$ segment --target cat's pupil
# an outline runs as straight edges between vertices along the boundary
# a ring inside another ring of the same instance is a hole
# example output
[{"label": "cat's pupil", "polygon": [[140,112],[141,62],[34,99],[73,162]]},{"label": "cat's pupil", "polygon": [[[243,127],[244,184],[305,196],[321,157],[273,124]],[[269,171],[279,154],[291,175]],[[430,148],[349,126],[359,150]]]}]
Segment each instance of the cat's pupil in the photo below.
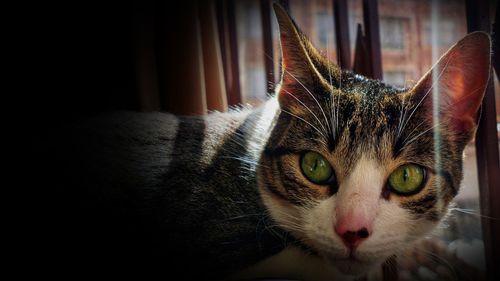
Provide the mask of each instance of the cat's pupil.
[{"label": "cat's pupil", "polygon": [[403,177],[404,182],[407,182],[408,178],[409,178],[408,169],[409,168],[405,168],[404,170]]},{"label": "cat's pupil", "polygon": [[311,166],[311,171],[317,170],[316,169],[319,164],[318,162],[322,160],[316,160],[313,164],[312,168]]}]

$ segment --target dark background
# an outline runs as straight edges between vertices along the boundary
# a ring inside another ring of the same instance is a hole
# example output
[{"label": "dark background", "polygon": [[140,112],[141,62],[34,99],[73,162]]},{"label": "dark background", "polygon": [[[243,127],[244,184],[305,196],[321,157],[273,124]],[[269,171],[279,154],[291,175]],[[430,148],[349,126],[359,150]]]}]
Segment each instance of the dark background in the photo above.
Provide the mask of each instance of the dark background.
[{"label": "dark background", "polygon": [[[72,112],[91,112],[121,109],[138,110],[137,85],[135,79],[134,45],[136,38],[133,32],[145,32],[144,28],[153,28],[163,35],[156,38],[157,47],[173,53],[182,49],[174,47],[176,39],[182,31],[182,27],[175,25],[176,17],[182,14],[175,11],[184,8],[178,2],[130,1],[117,3],[90,1],[55,6],[42,17],[41,27],[34,26],[39,29],[39,37],[33,40],[38,45],[35,49],[40,49],[42,62],[40,73],[47,74],[44,70],[46,65],[54,71],[45,82],[47,87],[54,91],[44,98],[57,110]],[[156,26],[148,27],[141,26],[139,22],[142,17],[152,17]],[[171,75],[175,75],[175,65],[167,69],[161,69]]]},{"label": "dark background", "polygon": [[[94,1],[78,1],[69,3],[28,4],[15,9],[21,12],[13,23],[17,52],[13,55],[15,70],[23,72],[23,77],[16,84],[16,109],[21,108],[23,113],[15,115],[15,141],[22,147],[26,141],[28,148],[18,158],[20,174],[15,176],[20,198],[30,198],[29,203],[24,199],[16,203],[16,213],[23,218],[15,223],[21,231],[15,240],[20,240],[13,254],[13,260],[20,261],[32,269],[28,274],[49,273],[55,277],[95,276],[102,271],[115,277],[135,273],[147,275],[162,269],[160,262],[147,257],[140,263],[141,257],[128,261],[90,251],[84,247],[98,248],[100,241],[94,241],[83,232],[75,232],[84,225],[92,226],[91,222],[81,221],[86,215],[79,207],[79,191],[71,190],[71,183],[81,179],[70,177],[68,171],[75,168],[74,164],[78,159],[78,151],[74,156],[67,153],[72,150],[73,138],[72,126],[81,120],[102,112],[140,109],[136,77],[135,48],[139,32],[154,32],[155,50],[163,50],[156,55],[163,63],[158,65],[159,76],[165,77],[163,84],[179,81],[175,63],[169,65],[167,56],[184,50],[176,41],[184,29],[177,24],[183,15],[182,10],[191,8],[190,3],[163,1],[130,1],[116,2]],[[163,104],[168,103],[169,89],[159,89],[164,91]],[[152,19],[152,24],[146,26],[142,23],[144,18]],[[117,236],[117,241],[127,247],[125,240]]]}]

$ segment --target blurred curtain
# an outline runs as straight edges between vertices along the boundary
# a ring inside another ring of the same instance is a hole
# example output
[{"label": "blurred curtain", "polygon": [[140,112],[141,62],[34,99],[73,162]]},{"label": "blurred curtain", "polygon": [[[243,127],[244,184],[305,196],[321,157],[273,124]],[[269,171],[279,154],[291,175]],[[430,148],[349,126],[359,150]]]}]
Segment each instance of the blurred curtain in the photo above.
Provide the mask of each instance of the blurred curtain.
[{"label": "blurred curtain", "polygon": [[136,78],[139,107],[140,111],[156,111],[160,110],[182,115],[192,115],[205,114],[210,110],[227,111],[227,100],[222,63],[221,51],[214,0],[197,1],[189,0],[171,6],[167,3],[156,2],[142,5],[137,12],[133,12],[134,16],[132,21]]}]

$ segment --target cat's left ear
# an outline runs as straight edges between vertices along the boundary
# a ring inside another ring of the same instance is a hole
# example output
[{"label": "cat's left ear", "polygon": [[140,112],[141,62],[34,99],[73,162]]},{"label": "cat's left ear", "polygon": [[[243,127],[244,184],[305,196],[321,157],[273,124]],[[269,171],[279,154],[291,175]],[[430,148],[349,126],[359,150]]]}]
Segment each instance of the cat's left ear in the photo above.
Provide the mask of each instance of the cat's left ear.
[{"label": "cat's left ear", "polygon": [[281,106],[287,108],[292,111],[300,106],[299,101],[307,104],[314,94],[314,83],[322,79],[312,60],[311,56],[314,56],[313,59],[317,57],[317,52],[307,39],[302,34],[288,14],[280,5],[274,3],[273,6],[278,22],[280,35],[280,41],[282,56],[282,64],[281,85],[278,95],[278,99]]},{"label": "cat's left ear", "polygon": [[478,111],[482,101],[489,77],[490,72],[491,46],[489,35],[483,32],[473,32],[463,38],[447,51],[433,67],[417,84],[412,90],[412,95],[418,103],[419,100],[425,108],[432,109],[433,103],[432,97],[437,93],[439,104],[439,115],[441,122],[459,134],[465,134],[472,138],[472,133],[477,125]]}]

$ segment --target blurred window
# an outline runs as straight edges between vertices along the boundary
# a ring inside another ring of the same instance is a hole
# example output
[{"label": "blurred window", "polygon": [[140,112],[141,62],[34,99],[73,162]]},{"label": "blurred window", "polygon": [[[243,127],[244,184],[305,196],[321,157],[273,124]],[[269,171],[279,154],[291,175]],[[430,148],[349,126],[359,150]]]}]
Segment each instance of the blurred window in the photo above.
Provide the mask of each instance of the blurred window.
[{"label": "blurred window", "polygon": [[404,87],[405,86],[406,78],[406,73],[402,71],[391,71],[389,72],[384,72],[384,81],[388,83],[389,84],[400,87]]},{"label": "blurred window", "polygon": [[333,26],[333,20],[331,15],[323,11],[316,14],[317,31],[318,37],[319,48],[326,48],[333,44],[332,40],[328,38],[329,33],[332,32]]},{"label": "blurred window", "polygon": [[[439,47],[447,48],[454,44],[457,40],[461,39],[456,35],[458,34],[457,25],[456,19],[448,18],[441,18],[436,26],[438,30],[437,43]],[[431,25],[432,27],[431,21],[426,21],[425,24],[426,34],[429,36],[425,36],[426,44],[428,45],[432,45],[431,40],[432,36],[430,36],[431,32]]]},{"label": "blurred window", "polygon": [[381,40],[381,44],[382,48],[395,49],[399,50],[403,50],[405,46],[404,41],[404,26],[405,18],[387,17],[381,17],[380,20]]}]

